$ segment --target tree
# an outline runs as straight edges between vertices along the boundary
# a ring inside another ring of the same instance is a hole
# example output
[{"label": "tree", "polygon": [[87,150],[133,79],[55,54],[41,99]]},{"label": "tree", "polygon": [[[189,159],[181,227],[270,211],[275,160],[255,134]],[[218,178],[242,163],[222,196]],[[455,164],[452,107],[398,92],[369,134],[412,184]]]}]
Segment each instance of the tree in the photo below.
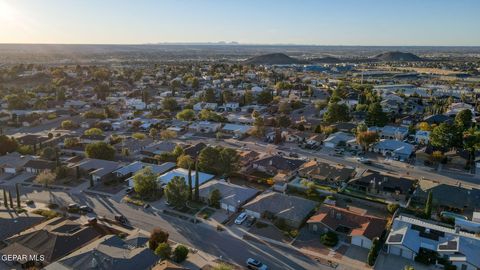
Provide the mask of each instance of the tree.
[{"label": "tree", "polygon": [[132,134],[132,138],[133,138],[137,140],[144,140],[146,137],[146,135],[142,133],[140,133],[136,132],[138,133],[134,133]]},{"label": "tree", "polygon": [[181,209],[186,206],[185,205],[188,199],[189,194],[188,189],[188,187],[185,181],[185,178],[177,176],[175,176],[166,186],[164,191],[167,201],[177,209]]},{"label": "tree", "polygon": [[218,160],[216,163],[219,164],[219,170],[217,170],[217,174],[218,174],[229,177],[228,176],[237,171],[237,169],[239,158],[238,152],[234,149],[230,148],[222,148],[219,153]]},{"label": "tree", "polygon": [[219,155],[220,157],[220,148],[216,147],[211,147],[210,146],[203,148],[200,152],[198,158],[198,165],[201,170],[205,172],[212,173],[217,173],[217,169],[219,165],[218,160]]},{"label": "tree", "polygon": [[13,199],[11,192],[12,191],[8,191],[10,206],[12,208],[14,208]]},{"label": "tree", "polygon": [[321,243],[325,245],[326,246],[332,247],[336,245],[338,242],[338,236],[335,232],[331,231],[328,231],[328,232],[322,235],[320,239]]},{"label": "tree", "polygon": [[465,131],[472,126],[472,111],[468,109],[467,109],[460,111],[455,117],[455,125],[461,129],[463,131]]},{"label": "tree", "polygon": [[220,206],[221,193],[220,192],[218,189],[215,189],[211,191],[209,195],[209,205],[213,207],[219,208]]},{"label": "tree", "polygon": [[168,97],[162,101],[162,108],[165,110],[172,112],[176,110],[178,106],[177,102],[174,98]]},{"label": "tree", "polygon": [[55,159],[57,154],[57,150],[52,147],[46,147],[42,150],[41,157],[44,159],[49,160],[53,160]]},{"label": "tree", "polygon": [[37,183],[44,184],[45,188],[48,188],[50,184],[54,183],[56,178],[56,175],[53,173],[48,171],[44,171],[42,172],[36,176],[35,181]]},{"label": "tree", "polygon": [[193,189],[192,181],[191,168],[194,165],[190,164],[190,166],[188,168],[188,197],[191,202],[193,199],[192,189]]},{"label": "tree", "polygon": [[472,128],[463,134],[463,145],[464,149],[468,151],[469,155],[465,167],[468,169],[472,166],[475,161],[475,154],[480,148],[480,131],[479,131]]},{"label": "tree", "polygon": [[113,160],[115,155],[115,150],[111,145],[104,142],[96,142],[94,143],[88,144],[85,149],[86,156],[89,158],[108,160]]},{"label": "tree", "polygon": [[290,117],[284,114],[280,114],[279,116],[278,114],[275,120],[277,126],[287,128],[285,127],[289,127],[291,123],[291,121]]},{"label": "tree", "polygon": [[329,103],[327,110],[323,116],[323,120],[328,124],[331,124],[339,122],[346,122],[350,120],[349,112],[347,104]]},{"label": "tree", "polygon": [[159,130],[155,128],[151,128],[149,131],[149,136],[154,139],[156,139],[157,138],[159,133],[158,131]]},{"label": "tree", "polygon": [[199,201],[199,172],[198,163],[199,163],[198,160],[195,164],[195,184],[194,199],[195,201]]},{"label": "tree", "polygon": [[4,135],[0,135],[0,155],[4,155],[7,153],[11,153],[15,151],[17,149],[18,145],[18,144],[14,138],[9,138],[8,136]]},{"label": "tree", "polygon": [[171,248],[169,244],[167,243],[160,243],[155,250],[155,254],[159,256],[162,260],[169,259],[171,255]]},{"label": "tree", "polygon": [[80,143],[78,138],[76,137],[68,137],[64,139],[64,144],[65,148],[71,148],[79,145]]},{"label": "tree", "polygon": [[84,131],[84,135],[90,135],[88,136],[97,135],[103,135],[103,131],[101,129],[97,128],[91,128],[89,129]]},{"label": "tree", "polygon": [[8,207],[8,202],[7,193],[5,189],[3,189],[3,193],[4,205],[7,209]]},{"label": "tree", "polygon": [[182,154],[177,159],[177,166],[181,168],[187,169],[190,168],[193,163],[193,160],[190,155],[186,155]]},{"label": "tree", "polygon": [[215,93],[213,89],[209,88],[210,89],[206,89],[205,92],[203,96],[203,100],[204,102],[208,102],[212,103],[216,102],[216,100]]},{"label": "tree", "polygon": [[153,171],[151,167],[146,167],[136,173],[133,177],[134,187],[135,192],[139,194],[140,196],[145,197],[153,197],[153,196],[157,190],[157,185],[156,176],[153,172]]},{"label": "tree", "polygon": [[162,228],[154,228],[150,235],[149,242],[148,242],[150,250],[156,250],[159,244],[168,242],[169,234],[161,229]]},{"label": "tree", "polygon": [[442,152],[437,150],[437,151],[432,152],[432,156],[431,154],[432,160],[436,163],[438,163],[442,161],[444,157],[443,153]]},{"label": "tree", "polygon": [[254,97],[252,92],[248,90],[247,89],[244,93],[243,97],[244,103],[244,105],[248,105],[250,104],[254,101]]},{"label": "tree", "polygon": [[167,130],[162,130],[160,133],[160,137],[165,140],[169,140],[175,138],[177,135],[175,131]]},{"label": "tree", "polygon": [[19,183],[16,183],[15,186],[16,196],[17,208],[21,208],[20,195],[19,187]]},{"label": "tree", "polygon": [[417,126],[417,128],[421,130],[422,131],[432,131],[432,127],[426,122],[420,122]]},{"label": "tree", "polygon": [[[262,138],[265,134],[265,126],[264,119],[262,116],[258,115],[259,116],[254,117],[254,128],[252,132],[252,134],[256,136],[257,137]],[[253,114],[252,112],[252,116],[253,116],[256,111],[255,110]]]},{"label": "tree", "polygon": [[72,120],[64,120],[63,122],[62,120],[61,127],[63,129],[72,129],[76,127],[76,126],[73,122]]},{"label": "tree", "polygon": [[433,195],[431,191],[428,192],[428,193],[426,202],[424,212],[425,218],[431,219],[432,207],[433,199]]},{"label": "tree", "polygon": [[175,262],[180,263],[184,261],[187,257],[189,252],[189,249],[185,246],[183,245],[179,245],[174,249],[173,253],[173,257],[175,261]]},{"label": "tree", "polygon": [[430,142],[432,146],[437,147],[441,149],[449,149],[453,147],[458,147],[461,143],[461,131],[454,126],[446,123],[443,123],[438,126],[434,128],[430,136]]},{"label": "tree", "polygon": [[262,90],[257,96],[257,102],[260,104],[269,104],[273,99],[273,98],[272,94],[270,90]]},{"label": "tree", "polygon": [[378,255],[378,253],[380,249],[380,245],[378,237],[377,237],[373,239],[371,247],[367,257],[367,263],[371,266],[373,266]]},{"label": "tree", "polygon": [[379,102],[375,102],[375,103],[370,104],[368,110],[367,109],[366,121],[365,121],[368,126],[375,126],[382,127],[386,125],[388,121],[388,117],[386,113],[384,112],[380,103]]},{"label": "tree", "polygon": [[387,205],[387,211],[391,214],[393,215],[398,208],[399,208],[399,204],[395,203],[391,203]]},{"label": "tree", "polygon": [[378,139],[379,137],[377,133],[373,131],[365,131],[363,132],[359,132],[356,137],[357,143],[358,143],[362,146],[364,151],[365,151],[369,148],[371,144],[375,143]]},{"label": "tree", "polygon": [[282,102],[280,102],[278,106],[278,111],[281,113],[287,114],[291,112],[292,109],[289,103],[284,101]]},{"label": "tree", "polygon": [[187,121],[191,121],[195,119],[195,112],[191,109],[185,109],[177,113],[176,118],[180,120]]}]

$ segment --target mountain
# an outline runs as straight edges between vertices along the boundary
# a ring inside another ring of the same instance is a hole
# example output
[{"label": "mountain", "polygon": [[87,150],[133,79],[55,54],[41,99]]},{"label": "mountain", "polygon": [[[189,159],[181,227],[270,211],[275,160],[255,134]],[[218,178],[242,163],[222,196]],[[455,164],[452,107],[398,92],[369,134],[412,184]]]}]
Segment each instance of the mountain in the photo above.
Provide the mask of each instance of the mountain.
[{"label": "mountain", "polygon": [[423,61],[423,59],[416,55],[415,54],[397,51],[393,51],[391,52],[387,52],[379,54],[373,57],[374,59],[378,61],[393,62],[408,61],[406,62],[419,61]]},{"label": "mountain", "polygon": [[304,64],[308,62],[306,61],[294,58],[282,53],[272,53],[270,54],[266,54],[253,57],[250,58],[244,61],[244,64],[265,65],[281,65],[300,64]]},{"label": "mountain", "polygon": [[341,63],[345,61],[338,58],[331,56],[326,56],[324,57],[315,58],[309,59],[309,60],[314,63]]}]

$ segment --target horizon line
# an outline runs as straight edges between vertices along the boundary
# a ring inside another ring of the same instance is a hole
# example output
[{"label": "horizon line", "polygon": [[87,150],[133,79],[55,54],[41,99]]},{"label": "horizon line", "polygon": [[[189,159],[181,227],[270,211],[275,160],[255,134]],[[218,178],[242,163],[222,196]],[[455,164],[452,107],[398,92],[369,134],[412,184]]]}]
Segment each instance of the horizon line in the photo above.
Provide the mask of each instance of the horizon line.
[{"label": "horizon line", "polygon": [[50,42],[42,43],[12,42],[0,42],[0,46],[5,45],[83,45],[126,46],[137,46],[160,45],[212,45],[235,46],[301,46],[305,47],[309,46],[318,47],[382,47],[480,47],[480,43],[479,45],[356,45],[334,44],[312,44],[290,43],[243,43],[232,41],[220,41],[216,42],[169,42],[147,43],[48,43]]}]

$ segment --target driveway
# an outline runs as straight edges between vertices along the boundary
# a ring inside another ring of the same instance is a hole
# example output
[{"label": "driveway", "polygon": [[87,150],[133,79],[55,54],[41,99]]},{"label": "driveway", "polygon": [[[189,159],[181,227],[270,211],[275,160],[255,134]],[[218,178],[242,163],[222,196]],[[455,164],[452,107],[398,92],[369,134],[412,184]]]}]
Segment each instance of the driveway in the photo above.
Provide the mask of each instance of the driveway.
[{"label": "driveway", "polygon": [[381,252],[377,258],[377,260],[374,269],[377,270],[404,270],[405,265],[406,266],[413,266],[415,270],[427,270],[436,269],[433,267],[429,267],[411,260],[398,256],[389,254],[382,253]]}]

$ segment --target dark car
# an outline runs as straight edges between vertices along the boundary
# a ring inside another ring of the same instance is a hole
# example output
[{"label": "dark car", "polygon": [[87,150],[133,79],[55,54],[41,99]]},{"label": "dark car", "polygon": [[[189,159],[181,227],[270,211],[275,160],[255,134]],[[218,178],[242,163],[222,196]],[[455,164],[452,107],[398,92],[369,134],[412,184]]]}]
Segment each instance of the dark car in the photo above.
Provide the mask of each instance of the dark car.
[{"label": "dark car", "polygon": [[255,217],[251,216],[249,216],[246,221],[245,224],[247,227],[250,227],[255,223],[256,219]]},{"label": "dark car", "polygon": [[93,209],[87,205],[83,205],[79,207],[79,210],[86,213],[92,213],[93,211]]},{"label": "dark car", "polygon": [[296,153],[289,153],[289,157],[298,158],[299,158],[299,155]]},{"label": "dark car", "polygon": [[123,224],[126,224],[128,221],[126,217],[122,215],[115,215],[115,220]]},{"label": "dark car", "polygon": [[134,192],[134,188],[132,187],[130,187],[126,189],[126,194],[130,194]]}]

